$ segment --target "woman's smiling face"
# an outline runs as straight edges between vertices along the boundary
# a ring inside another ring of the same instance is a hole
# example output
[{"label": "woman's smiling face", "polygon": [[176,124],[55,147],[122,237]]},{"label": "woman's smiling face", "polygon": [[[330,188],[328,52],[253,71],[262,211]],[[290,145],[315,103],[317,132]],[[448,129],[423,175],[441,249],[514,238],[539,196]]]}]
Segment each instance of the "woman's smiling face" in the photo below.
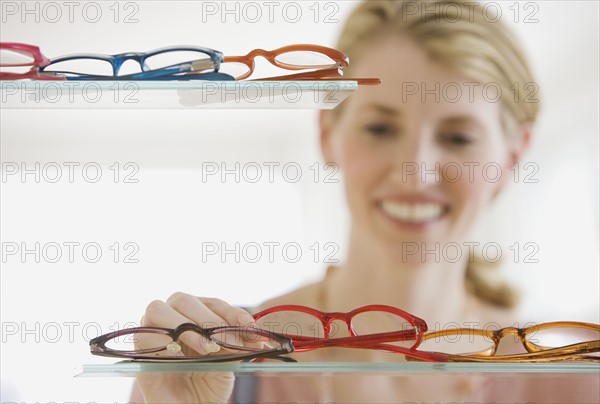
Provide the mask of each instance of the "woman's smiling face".
[{"label": "woman's smiling face", "polygon": [[396,250],[401,243],[423,243],[422,248],[432,248],[435,243],[465,242],[476,219],[510,175],[510,168],[517,156],[510,144],[501,124],[501,103],[493,86],[484,87],[430,60],[424,51],[411,41],[391,37],[371,44],[354,66],[352,74],[357,77],[381,77],[382,85],[362,87],[350,97],[336,117],[323,116],[321,141],[325,160],[337,163],[344,174],[346,195],[352,217],[353,229]]}]

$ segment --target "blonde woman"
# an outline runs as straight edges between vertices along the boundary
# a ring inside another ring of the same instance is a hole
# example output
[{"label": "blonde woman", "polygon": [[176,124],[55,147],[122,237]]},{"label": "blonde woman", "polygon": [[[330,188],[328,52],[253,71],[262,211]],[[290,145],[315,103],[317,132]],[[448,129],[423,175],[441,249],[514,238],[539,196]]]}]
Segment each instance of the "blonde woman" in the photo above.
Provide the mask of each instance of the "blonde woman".
[{"label": "blonde woman", "polygon": [[[484,282],[484,274],[465,249],[459,260],[428,259],[421,254],[407,254],[403,246],[412,245],[430,251],[448,244],[468,245],[472,229],[482,213],[507,184],[507,174],[499,181],[490,181],[481,168],[491,162],[505,173],[522,157],[528,146],[540,103],[525,90],[534,80],[523,52],[508,29],[485,14],[481,3],[457,1],[404,2],[400,1],[365,1],[352,13],[342,33],[337,48],[351,57],[350,77],[381,77],[383,85],[362,87],[337,109],[320,113],[320,138],[324,161],[337,163],[344,176],[345,191],[351,217],[348,254],[342,266],[329,268],[323,280],[262,304],[261,309],[279,304],[300,304],[324,311],[347,311],[373,303],[395,306],[423,318],[430,324],[465,323],[512,325],[509,308],[514,301],[510,289]],[[434,389],[424,379],[382,378],[377,381],[364,377],[304,380],[305,386],[297,381],[259,381],[255,397],[245,397],[246,401],[343,402],[382,402],[423,401],[441,396],[450,401],[464,401],[480,395],[482,388],[472,381],[438,377]],[[175,327],[182,323],[248,324],[254,320],[248,312],[217,299],[174,293],[168,300],[149,303],[143,318],[144,326]],[[233,376],[200,375],[164,377],[155,375],[139,377],[134,397],[147,402],[224,402],[230,397],[233,387]],[[373,350],[326,349],[297,354],[300,361],[402,361],[402,357]],[[217,348],[199,339],[185,341],[190,349],[203,355]],[[456,172],[443,167],[458,167],[464,170],[459,180]]]}]

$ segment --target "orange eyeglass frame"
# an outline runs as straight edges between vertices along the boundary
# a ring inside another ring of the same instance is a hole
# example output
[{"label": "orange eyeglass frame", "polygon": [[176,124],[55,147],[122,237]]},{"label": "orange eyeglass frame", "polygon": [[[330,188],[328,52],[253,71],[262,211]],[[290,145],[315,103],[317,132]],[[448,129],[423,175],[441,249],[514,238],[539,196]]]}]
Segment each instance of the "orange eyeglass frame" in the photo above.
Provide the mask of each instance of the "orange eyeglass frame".
[{"label": "orange eyeglass frame", "polygon": [[[279,80],[301,80],[356,81],[360,84],[367,85],[376,85],[381,83],[381,80],[377,78],[342,78],[343,74],[342,69],[349,66],[349,59],[347,55],[335,49],[318,45],[306,44],[295,44],[286,46],[270,51],[262,49],[256,49],[243,56],[224,56],[224,64],[229,62],[245,64],[250,70],[246,73],[235,78],[238,80],[244,80],[251,76],[254,72],[255,66],[255,58],[261,56],[275,66],[287,70],[297,70],[316,69],[316,70],[288,75],[257,79],[270,81]],[[304,65],[298,65],[283,63],[277,60],[277,56],[286,53],[301,51],[319,53],[332,59],[335,63],[328,67]]]},{"label": "orange eyeglass frame", "polygon": [[[463,335],[484,337],[493,341],[493,345],[488,349],[476,354],[447,354],[449,362],[550,362],[570,360],[589,361],[595,362],[600,361],[600,357],[586,356],[587,354],[600,352],[600,340],[587,341],[554,348],[542,347],[526,339],[527,335],[544,330],[560,328],[580,328],[600,332],[600,325],[583,322],[564,321],[560,322],[547,322],[523,328],[507,327],[496,330],[489,330],[466,328],[451,329],[425,333],[420,343],[433,339],[437,339],[449,336]],[[527,353],[507,355],[495,355],[497,349],[501,339],[508,335],[517,336],[527,351]],[[407,360],[416,360],[411,357]]]}]

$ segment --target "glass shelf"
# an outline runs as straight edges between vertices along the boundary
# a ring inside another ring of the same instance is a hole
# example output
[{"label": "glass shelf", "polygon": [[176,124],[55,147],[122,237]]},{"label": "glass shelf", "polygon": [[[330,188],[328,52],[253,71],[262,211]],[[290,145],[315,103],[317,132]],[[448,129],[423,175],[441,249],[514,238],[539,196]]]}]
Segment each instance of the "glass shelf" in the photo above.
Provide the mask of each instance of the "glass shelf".
[{"label": "glass shelf", "polygon": [[137,109],[196,109],[200,108],[255,109],[333,109],[359,87],[357,81],[41,81],[21,80],[0,82],[1,107],[9,109],[120,109],[124,108]]},{"label": "glass shelf", "polygon": [[547,373],[597,374],[600,376],[600,363],[577,363],[573,362],[557,363],[429,363],[421,362],[417,363],[405,362],[333,362],[277,363],[273,362],[265,363],[241,363],[237,362],[215,363],[183,363],[179,364],[167,363],[144,363],[127,361],[110,364],[91,364],[83,365],[83,371],[77,376],[134,376],[140,373],[153,372],[176,373],[199,372],[269,373],[395,373],[402,374],[451,372],[452,373]]},{"label": "glass shelf", "polygon": [[189,383],[193,378],[198,383],[205,383],[213,377],[220,382],[231,379],[231,371],[235,376],[235,388],[229,402],[242,403],[293,403],[329,403],[342,402],[347,404],[386,403],[420,404],[429,403],[458,403],[597,404],[600,400],[600,364],[596,363],[416,363],[365,362],[243,363],[196,363],[168,364],[121,362],[113,364],[84,365],[79,377],[99,377],[109,383],[110,377],[139,377],[151,385],[168,381],[178,386],[176,379],[181,377],[181,383]]}]

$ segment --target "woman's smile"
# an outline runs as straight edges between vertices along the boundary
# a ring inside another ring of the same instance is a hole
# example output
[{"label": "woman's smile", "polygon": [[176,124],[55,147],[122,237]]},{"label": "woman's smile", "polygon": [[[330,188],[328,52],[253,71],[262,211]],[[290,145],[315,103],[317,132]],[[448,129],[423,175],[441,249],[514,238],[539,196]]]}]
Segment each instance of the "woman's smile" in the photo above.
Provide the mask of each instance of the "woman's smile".
[{"label": "woman's smile", "polygon": [[376,204],[383,215],[395,226],[416,230],[422,229],[444,219],[447,215],[449,211],[449,204],[441,202],[439,199],[426,196],[420,196],[406,197],[398,196],[391,198],[386,198],[379,200]]}]

